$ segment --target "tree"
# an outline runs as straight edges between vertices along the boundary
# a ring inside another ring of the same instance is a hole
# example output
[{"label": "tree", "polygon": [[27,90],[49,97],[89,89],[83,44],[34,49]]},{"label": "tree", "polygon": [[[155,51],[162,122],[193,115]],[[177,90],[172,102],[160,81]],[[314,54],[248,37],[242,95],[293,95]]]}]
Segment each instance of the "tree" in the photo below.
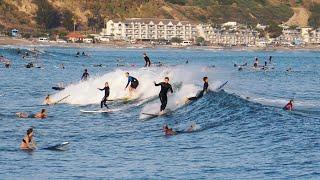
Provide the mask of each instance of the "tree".
[{"label": "tree", "polygon": [[73,23],[74,16],[72,12],[68,10],[64,10],[62,13],[62,22],[63,28],[64,26],[67,30],[72,31],[74,27],[74,21]]},{"label": "tree", "polygon": [[271,38],[275,38],[279,37],[282,33],[282,28],[275,23],[273,22],[269,23],[271,24],[266,28],[266,30],[269,34],[269,35]]},{"label": "tree", "polygon": [[178,37],[173,37],[171,40],[172,43],[181,43],[182,41],[182,39]]},{"label": "tree", "polygon": [[60,25],[61,16],[60,15],[58,11],[46,0],[35,0],[38,6],[38,9],[36,13],[36,19],[37,23],[45,29],[47,30],[53,28],[59,27]]},{"label": "tree", "polygon": [[197,45],[204,45],[205,41],[206,40],[202,37],[197,37],[196,40]]}]

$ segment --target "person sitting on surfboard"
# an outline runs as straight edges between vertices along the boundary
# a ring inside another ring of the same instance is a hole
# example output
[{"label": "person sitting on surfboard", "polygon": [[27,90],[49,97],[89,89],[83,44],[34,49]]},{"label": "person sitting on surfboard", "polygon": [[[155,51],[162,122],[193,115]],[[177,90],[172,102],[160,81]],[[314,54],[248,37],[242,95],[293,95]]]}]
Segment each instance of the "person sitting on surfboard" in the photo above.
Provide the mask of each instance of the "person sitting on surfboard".
[{"label": "person sitting on surfboard", "polygon": [[174,129],[168,127],[168,125],[166,124],[163,125],[163,130],[166,136],[167,134],[168,136],[171,135],[175,135],[178,133],[172,130]]},{"label": "person sitting on surfboard", "polygon": [[289,111],[291,111],[293,108],[293,100],[290,100],[284,107],[283,109]]},{"label": "person sitting on surfboard", "polygon": [[33,139],[33,128],[29,128],[27,131],[27,133],[23,139],[22,140],[20,147],[20,149],[27,150],[31,150],[36,149],[36,147],[35,143]]},{"label": "person sitting on surfboard", "polygon": [[83,74],[81,78],[81,80],[85,81],[89,78],[89,74],[87,70],[88,69],[85,69]]},{"label": "person sitting on surfboard", "polygon": [[164,82],[158,83],[154,82],[155,86],[161,86],[161,90],[160,91],[159,96],[161,103],[160,109],[160,113],[159,113],[160,115],[163,114],[167,104],[167,94],[170,89],[171,93],[173,93],[173,90],[171,84],[169,84],[169,78],[167,77],[165,77]]},{"label": "person sitting on surfboard", "polygon": [[42,109],[41,111],[35,114],[32,114],[28,115],[28,113],[22,112],[17,112],[16,115],[20,118],[33,118],[42,119],[47,118],[48,114],[47,116],[47,112],[46,109]]},{"label": "person sitting on surfboard", "polygon": [[101,108],[103,108],[103,104],[106,108],[110,109],[109,108],[106,103],[106,102],[108,98],[110,93],[110,89],[107,81],[105,84],[105,87],[101,89],[99,88],[97,88],[101,91],[105,91],[105,94],[102,100],[101,101]]},{"label": "person sitting on surfboard", "polygon": [[45,105],[49,105],[53,103],[52,102],[49,94],[48,94],[45,99],[44,102]]},{"label": "person sitting on surfboard", "polygon": [[[126,84],[125,90],[127,89],[128,85],[129,87],[129,91],[130,93],[135,89],[138,87],[139,83],[139,82],[136,78],[129,75],[129,72],[126,72],[125,74],[128,79],[127,86]],[[130,87],[129,85],[129,83],[130,85]]]},{"label": "person sitting on surfboard", "polygon": [[208,83],[208,77],[203,77],[203,83],[204,81],[203,90],[198,93],[195,97],[191,97],[187,99],[189,100],[195,100],[200,98],[203,97],[204,93],[207,93],[208,91],[209,84]]}]

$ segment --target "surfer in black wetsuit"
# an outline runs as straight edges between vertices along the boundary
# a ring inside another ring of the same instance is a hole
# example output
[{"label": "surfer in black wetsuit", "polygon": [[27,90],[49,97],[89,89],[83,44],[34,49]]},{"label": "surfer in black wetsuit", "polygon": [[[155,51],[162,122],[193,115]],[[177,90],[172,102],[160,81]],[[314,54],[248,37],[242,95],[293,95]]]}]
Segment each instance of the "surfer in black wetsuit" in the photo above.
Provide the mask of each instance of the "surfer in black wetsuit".
[{"label": "surfer in black wetsuit", "polygon": [[149,58],[146,53],[142,54],[144,55],[145,65],[144,67],[150,67],[151,66],[151,62]]},{"label": "surfer in black wetsuit", "polygon": [[253,68],[257,68],[259,64],[258,58],[256,58],[253,66],[255,67]]},{"label": "surfer in black wetsuit", "polygon": [[208,83],[208,77],[203,77],[203,81],[204,83],[203,88],[195,97],[191,97],[187,99],[190,100],[196,100],[202,97],[203,97],[204,93],[207,93],[208,91],[209,84]]},{"label": "surfer in black wetsuit", "polygon": [[108,98],[110,93],[110,89],[107,81],[105,84],[105,87],[101,89],[99,88],[97,88],[101,91],[105,91],[105,94],[101,102],[101,108],[103,108],[103,104],[106,108],[110,109],[109,108],[106,103],[106,102]]},{"label": "surfer in black wetsuit", "polygon": [[160,102],[161,100],[160,114],[163,114],[167,104],[167,94],[170,89],[171,93],[173,93],[173,91],[172,87],[169,83],[169,78],[167,77],[165,77],[164,82],[158,83],[154,82],[155,86],[161,86],[161,90],[159,94]]},{"label": "surfer in black wetsuit", "polygon": [[88,69],[85,69],[83,74],[81,78],[81,80],[85,81],[89,78],[89,74],[87,70]]}]

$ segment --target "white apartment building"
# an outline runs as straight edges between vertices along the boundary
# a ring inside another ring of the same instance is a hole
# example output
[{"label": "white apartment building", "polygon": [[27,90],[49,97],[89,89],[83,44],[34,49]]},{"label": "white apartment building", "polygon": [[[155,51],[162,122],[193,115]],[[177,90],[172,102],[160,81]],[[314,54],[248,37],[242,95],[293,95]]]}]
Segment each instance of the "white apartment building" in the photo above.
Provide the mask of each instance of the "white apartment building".
[{"label": "white apartment building", "polygon": [[315,44],[320,44],[320,28],[319,28],[317,29],[316,29],[312,31],[311,30],[310,37],[310,43]]},{"label": "white apartment building", "polygon": [[143,18],[128,18],[123,21],[119,20],[106,20],[105,24],[105,28],[102,30],[101,35],[110,37],[115,39],[134,40],[146,40],[161,39],[170,40],[174,37],[182,38],[180,39],[185,40],[194,40],[198,35],[197,25],[193,24],[188,21],[179,21],[171,19],[165,19]]}]

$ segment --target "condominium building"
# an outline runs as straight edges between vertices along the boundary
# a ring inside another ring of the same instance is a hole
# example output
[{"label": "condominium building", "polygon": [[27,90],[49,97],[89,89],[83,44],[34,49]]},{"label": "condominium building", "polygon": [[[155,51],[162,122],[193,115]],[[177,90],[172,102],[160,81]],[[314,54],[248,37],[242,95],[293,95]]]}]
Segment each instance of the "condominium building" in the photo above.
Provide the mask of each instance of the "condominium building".
[{"label": "condominium building", "polygon": [[102,30],[101,35],[111,37],[115,39],[136,40],[148,40],[161,39],[170,40],[175,37],[180,38],[183,40],[194,40],[198,35],[197,25],[193,24],[188,21],[181,21],[170,19],[165,19],[143,18],[128,18],[123,21],[119,20],[106,20],[105,24],[105,28]]}]

